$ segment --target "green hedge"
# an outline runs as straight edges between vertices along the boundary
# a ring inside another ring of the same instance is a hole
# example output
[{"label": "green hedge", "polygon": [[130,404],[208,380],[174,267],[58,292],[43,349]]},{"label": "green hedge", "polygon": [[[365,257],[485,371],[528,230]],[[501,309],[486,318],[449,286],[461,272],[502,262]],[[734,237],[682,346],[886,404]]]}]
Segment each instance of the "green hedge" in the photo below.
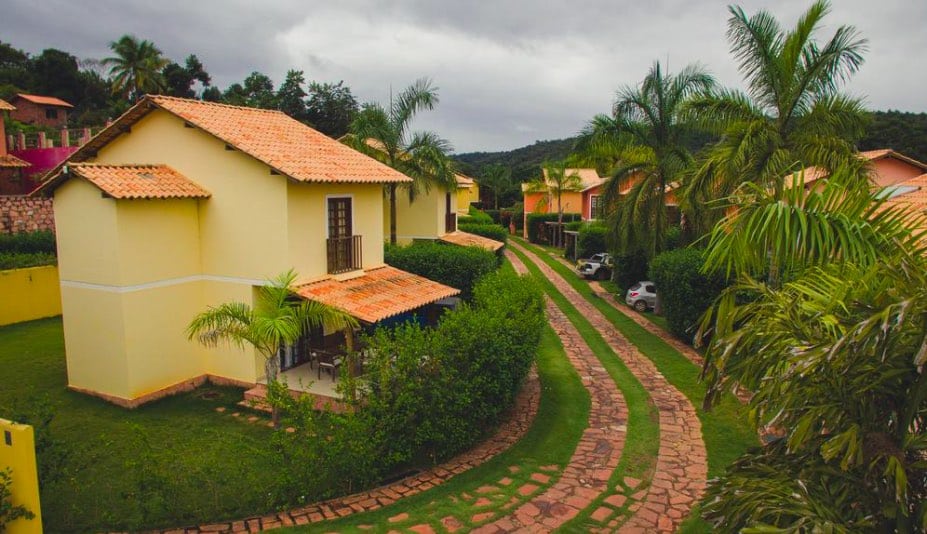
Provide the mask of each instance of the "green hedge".
[{"label": "green hedge", "polygon": [[703,264],[703,253],[700,249],[684,248],[658,254],[650,263],[650,280],[656,283],[662,311],[673,334],[691,344],[693,335],[699,319],[726,285],[725,280],[719,276],[707,276],[701,272]]},{"label": "green hedge", "polygon": [[[546,242],[545,231],[545,222],[556,222],[559,216],[555,213],[528,213],[526,221],[529,241],[533,243],[539,243]],[[577,213],[563,213],[563,222],[566,223],[574,221],[580,221],[582,217]]]},{"label": "green hedge", "polygon": [[474,247],[462,247],[429,242],[418,242],[408,246],[385,245],[384,262],[399,269],[413,273],[461,290],[463,298],[469,298],[477,281],[485,275],[495,270],[498,266],[497,257],[493,252]]},{"label": "green hedge", "polygon": [[639,281],[647,280],[648,274],[648,263],[646,257],[642,252],[628,254],[613,254],[613,280],[623,292]]},{"label": "green hedge", "polygon": [[484,209],[483,212],[492,219],[493,223],[497,224],[502,225],[501,210],[491,209]]},{"label": "green hedge", "polygon": [[465,232],[489,238],[503,243],[507,243],[508,231],[503,227],[496,224],[459,224],[458,229]]},{"label": "green hedge", "polygon": [[20,253],[0,252],[0,270],[4,270],[53,265],[57,265],[57,259],[55,255],[44,253]]},{"label": "green hedge", "polygon": [[583,224],[579,229],[577,240],[577,254],[579,258],[587,258],[592,255],[597,253],[606,251],[606,241],[607,229],[604,225],[598,224]]},{"label": "green hedge", "polygon": [[0,253],[12,253],[31,254],[40,253],[56,255],[56,243],[55,234],[51,231],[36,231],[11,234],[0,234]]}]

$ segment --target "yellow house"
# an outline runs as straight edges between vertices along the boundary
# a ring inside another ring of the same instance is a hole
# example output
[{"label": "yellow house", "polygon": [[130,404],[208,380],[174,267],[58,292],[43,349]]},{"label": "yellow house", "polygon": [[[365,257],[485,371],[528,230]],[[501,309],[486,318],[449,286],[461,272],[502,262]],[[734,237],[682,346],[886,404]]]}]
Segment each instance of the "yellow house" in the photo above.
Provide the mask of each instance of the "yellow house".
[{"label": "yellow house", "polygon": [[[206,379],[253,386],[263,375],[263,358],[251,348],[206,348],[186,338],[185,329],[191,319],[209,306],[231,301],[254,303],[257,288],[269,277],[292,268],[300,275],[298,294],[339,307],[369,324],[420,309],[459,291],[383,264],[383,184],[410,182],[408,177],[278,112],[161,96],[147,96],[53,171],[38,193],[54,196],[69,387],[130,407],[197,385]],[[302,354],[280,354],[283,369],[301,363]]]},{"label": "yellow house", "polygon": [[467,215],[472,204],[480,202],[480,197],[479,184],[472,178],[459,174],[456,175],[457,187],[457,214]]}]

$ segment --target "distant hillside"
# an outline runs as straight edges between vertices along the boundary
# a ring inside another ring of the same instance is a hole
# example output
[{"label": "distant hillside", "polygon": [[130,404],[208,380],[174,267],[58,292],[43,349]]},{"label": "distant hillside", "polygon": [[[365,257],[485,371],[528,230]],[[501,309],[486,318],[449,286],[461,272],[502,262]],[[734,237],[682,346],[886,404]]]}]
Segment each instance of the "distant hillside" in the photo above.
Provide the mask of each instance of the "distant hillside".
[{"label": "distant hillside", "polygon": [[501,164],[512,168],[512,177],[519,182],[526,181],[540,173],[540,166],[544,161],[564,159],[571,152],[575,137],[566,139],[545,141],[538,141],[531,145],[509,151],[499,152],[475,152],[456,155],[454,159],[459,162],[462,172],[471,176],[477,176],[484,166],[494,164]]},{"label": "distant hillside", "polygon": [[[927,113],[912,113],[889,110],[873,112],[867,134],[859,143],[860,150],[868,150],[882,148],[890,148],[923,162],[927,163]],[[540,166],[544,161],[563,159],[569,154],[576,139],[568,138],[559,140],[538,141],[531,145],[509,151],[495,152],[475,152],[456,155],[454,159],[459,162],[462,172],[471,176],[478,176],[481,168],[490,164],[500,164],[511,167],[513,177],[518,181],[526,181],[540,173]],[[692,150],[697,150],[710,141],[708,136],[694,134],[688,143]]]}]

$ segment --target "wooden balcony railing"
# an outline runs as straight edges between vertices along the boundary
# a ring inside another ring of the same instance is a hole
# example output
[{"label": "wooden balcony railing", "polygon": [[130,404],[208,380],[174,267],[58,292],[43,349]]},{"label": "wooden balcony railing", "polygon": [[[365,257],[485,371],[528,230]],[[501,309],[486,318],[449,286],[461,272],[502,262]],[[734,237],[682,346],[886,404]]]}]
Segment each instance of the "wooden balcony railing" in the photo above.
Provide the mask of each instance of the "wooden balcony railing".
[{"label": "wooden balcony railing", "polygon": [[445,231],[448,233],[453,232],[457,230],[457,214],[452,212],[446,214],[446,220]]},{"label": "wooden balcony railing", "polygon": [[362,236],[358,235],[332,238],[327,238],[327,268],[329,274],[336,274],[361,269],[362,267]]}]

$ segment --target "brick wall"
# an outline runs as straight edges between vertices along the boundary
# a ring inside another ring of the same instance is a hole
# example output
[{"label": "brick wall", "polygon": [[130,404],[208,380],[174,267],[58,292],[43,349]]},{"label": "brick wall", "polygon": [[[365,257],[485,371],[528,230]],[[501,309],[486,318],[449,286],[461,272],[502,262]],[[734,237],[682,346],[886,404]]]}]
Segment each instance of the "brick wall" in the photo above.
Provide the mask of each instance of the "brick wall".
[{"label": "brick wall", "polygon": [[39,230],[55,230],[52,199],[44,198],[36,198],[20,196],[0,196],[0,233],[8,234],[22,232],[29,232]]},{"label": "brick wall", "polygon": [[[13,105],[16,105],[16,110],[10,112],[10,118],[29,124],[58,128],[62,128],[66,126],[68,113],[67,108],[52,106],[40,105],[21,98],[16,98]],[[46,115],[46,109],[55,110],[57,116],[49,119]]]}]

